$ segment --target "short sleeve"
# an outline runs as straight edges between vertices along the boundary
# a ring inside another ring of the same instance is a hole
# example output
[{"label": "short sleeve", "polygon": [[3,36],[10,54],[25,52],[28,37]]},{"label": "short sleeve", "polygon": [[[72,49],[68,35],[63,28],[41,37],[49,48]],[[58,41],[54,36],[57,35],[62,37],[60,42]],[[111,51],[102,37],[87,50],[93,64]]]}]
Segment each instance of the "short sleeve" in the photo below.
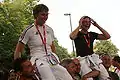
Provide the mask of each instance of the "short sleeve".
[{"label": "short sleeve", "polygon": [[54,41],[56,39],[54,33],[53,29],[47,25],[46,24],[47,28],[47,33],[49,33],[50,37],[51,40]]},{"label": "short sleeve", "polygon": [[98,38],[98,33],[92,32],[90,32],[95,40],[96,39]]},{"label": "short sleeve", "polygon": [[30,32],[29,29],[25,29],[22,33],[20,37],[19,36],[19,41],[25,44],[27,44],[28,41],[30,36]]}]

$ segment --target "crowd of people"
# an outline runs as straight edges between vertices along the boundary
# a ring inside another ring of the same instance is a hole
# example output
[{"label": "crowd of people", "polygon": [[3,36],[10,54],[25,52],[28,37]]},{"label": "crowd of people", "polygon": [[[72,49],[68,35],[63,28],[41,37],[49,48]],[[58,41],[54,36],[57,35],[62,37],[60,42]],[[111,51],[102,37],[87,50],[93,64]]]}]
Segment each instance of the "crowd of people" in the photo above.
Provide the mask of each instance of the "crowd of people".
[{"label": "crowd of people", "polygon": [[[31,61],[29,59],[25,58],[17,58],[14,62],[14,71],[13,69],[10,73],[9,78],[8,80],[43,80],[35,65],[32,65]],[[76,58],[66,58],[62,60],[59,64],[65,68],[71,76],[72,78],[72,80],[88,80],[92,78],[94,80],[102,80],[104,79],[99,79],[100,71],[96,70],[92,70],[92,71],[82,76],[82,74],[81,65],[78,57]],[[120,77],[118,72],[120,71],[119,69],[120,65],[118,66],[113,66],[115,67],[114,71],[110,70],[111,65],[113,65],[117,63],[118,63],[118,62],[120,59],[120,57],[116,56],[112,59],[112,57],[108,54],[102,54],[101,56],[100,54],[100,58],[102,61],[101,65],[102,64],[103,64],[109,75],[109,78],[107,79],[112,80],[120,80]],[[63,80],[61,79],[55,79],[58,80]],[[65,75],[64,72],[63,74]],[[115,58],[115,62],[114,60]],[[116,71],[117,69],[117,73]],[[6,78],[5,80],[7,80]]]},{"label": "crowd of people", "polygon": [[[70,34],[70,39],[74,41],[76,49],[76,54],[77,54],[76,58],[71,58],[63,59],[61,62],[58,57],[55,53],[56,53],[56,51],[54,43],[55,38],[53,29],[50,27],[45,23],[48,18],[49,13],[49,9],[46,5],[42,4],[37,4],[33,9],[34,23],[28,26],[22,33],[17,43],[14,55],[14,70],[11,71],[8,80],[119,80],[120,78],[120,57],[114,57],[112,60],[111,56],[107,55],[101,55],[95,54],[93,50],[93,46],[94,40],[105,40],[110,39],[110,36],[108,32],[101,27],[98,23],[88,16],[84,16],[80,19],[78,27],[72,32]],[[28,46],[30,50],[30,60],[26,58],[22,58],[21,55],[24,49],[25,45],[29,45]],[[101,32],[101,34],[99,34],[95,32],[88,32],[89,29],[91,25],[92,25],[98,28]],[[115,68],[115,72],[111,72],[109,69],[112,64]]]}]

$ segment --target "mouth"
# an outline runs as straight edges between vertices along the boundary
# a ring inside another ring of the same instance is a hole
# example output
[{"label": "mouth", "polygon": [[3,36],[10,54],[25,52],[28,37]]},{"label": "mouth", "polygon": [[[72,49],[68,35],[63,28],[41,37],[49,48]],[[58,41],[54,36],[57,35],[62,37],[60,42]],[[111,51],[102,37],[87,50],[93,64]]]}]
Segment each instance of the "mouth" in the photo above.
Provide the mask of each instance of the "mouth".
[{"label": "mouth", "polygon": [[41,20],[45,23],[47,19],[43,19]]},{"label": "mouth", "polygon": [[83,28],[88,29],[89,29],[89,25],[87,25]]}]

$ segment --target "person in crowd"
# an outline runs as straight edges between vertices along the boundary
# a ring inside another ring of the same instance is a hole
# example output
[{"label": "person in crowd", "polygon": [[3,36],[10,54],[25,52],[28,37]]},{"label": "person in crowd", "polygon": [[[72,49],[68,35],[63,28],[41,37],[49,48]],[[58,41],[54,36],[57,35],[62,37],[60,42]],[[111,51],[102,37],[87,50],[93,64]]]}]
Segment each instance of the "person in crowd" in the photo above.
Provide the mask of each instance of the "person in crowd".
[{"label": "person in crowd", "polygon": [[81,65],[78,59],[77,58],[73,58],[73,61],[76,66],[76,72],[79,76],[79,74],[81,70],[80,71]]},{"label": "person in crowd", "polygon": [[36,5],[33,9],[34,23],[26,28],[23,32],[20,37],[17,45],[16,48],[14,55],[14,59],[16,59],[20,57],[25,45],[27,44],[30,50],[30,54],[31,58],[30,60],[32,63],[32,65],[36,64],[36,66],[41,76],[42,80],[72,80],[72,78],[65,68],[60,65],[59,64],[59,60],[56,54],[55,55],[56,51],[55,49],[54,42],[55,38],[53,29],[47,25],[46,24],[45,22],[47,21],[49,13],[49,10],[47,6],[43,4],[40,4]]},{"label": "person in crowd", "polygon": [[98,75],[99,75],[99,71],[95,70],[88,73],[82,77],[81,78],[80,71],[81,71],[80,68],[81,66],[79,60],[76,58],[72,59],[66,59],[62,60],[60,64],[67,69],[69,73],[70,73],[74,80],[87,80],[88,78],[95,77]]},{"label": "person in crowd", "polygon": [[101,73],[99,71],[94,69],[95,70],[93,70],[82,77],[80,76],[81,72],[80,68],[81,68],[80,62],[78,58],[74,58],[73,61],[77,67],[76,72],[76,74],[82,78],[82,80],[85,80],[92,77],[94,80],[98,80],[98,75]]},{"label": "person in crowd", "polygon": [[60,65],[61,65],[67,69],[67,70],[70,74],[74,80],[76,80],[75,75],[76,77],[76,71],[77,67],[73,61],[72,59],[65,59],[61,61]]},{"label": "person in crowd", "polygon": [[[100,80],[104,80],[108,79],[109,75],[108,73],[102,64],[99,64],[103,61],[99,59],[99,55],[95,54],[93,51],[93,44],[95,39],[100,40],[106,40],[110,38],[110,37],[109,33],[97,24],[97,22],[96,22],[91,18],[87,16],[83,16],[80,20],[79,22],[79,26],[72,32],[71,31],[70,38],[72,40],[74,40],[76,49],[77,56],[80,60],[81,68],[82,76],[83,76],[88,73],[92,71],[92,70],[96,70],[100,71],[100,75],[99,76]],[[90,31],[92,32],[90,32],[88,31],[91,25],[91,24],[97,28],[103,33],[99,34],[95,32]],[[93,80],[91,77],[89,80]]]},{"label": "person in crowd", "polygon": [[10,73],[9,79],[7,80],[41,80],[39,73],[38,75],[34,67],[31,63],[27,58],[17,58],[14,62],[14,68]]},{"label": "person in crowd", "polygon": [[120,57],[119,56],[115,56],[112,60],[112,65],[115,67],[114,72],[118,74],[118,75],[120,79]]},{"label": "person in crowd", "polygon": [[111,79],[112,80],[119,80],[119,76],[114,72],[109,71],[109,67],[110,68],[112,64],[112,60],[111,56],[107,54],[103,54],[102,56],[101,54],[101,59],[103,62],[102,63],[107,70]]}]

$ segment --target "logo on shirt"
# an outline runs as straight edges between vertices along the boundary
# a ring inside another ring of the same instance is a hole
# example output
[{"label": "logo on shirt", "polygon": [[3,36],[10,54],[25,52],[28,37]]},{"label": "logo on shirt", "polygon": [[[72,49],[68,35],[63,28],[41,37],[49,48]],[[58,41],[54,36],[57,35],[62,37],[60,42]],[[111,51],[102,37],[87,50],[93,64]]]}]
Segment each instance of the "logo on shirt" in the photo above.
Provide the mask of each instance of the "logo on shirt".
[{"label": "logo on shirt", "polygon": [[38,32],[36,32],[35,35],[38,35]]}]

